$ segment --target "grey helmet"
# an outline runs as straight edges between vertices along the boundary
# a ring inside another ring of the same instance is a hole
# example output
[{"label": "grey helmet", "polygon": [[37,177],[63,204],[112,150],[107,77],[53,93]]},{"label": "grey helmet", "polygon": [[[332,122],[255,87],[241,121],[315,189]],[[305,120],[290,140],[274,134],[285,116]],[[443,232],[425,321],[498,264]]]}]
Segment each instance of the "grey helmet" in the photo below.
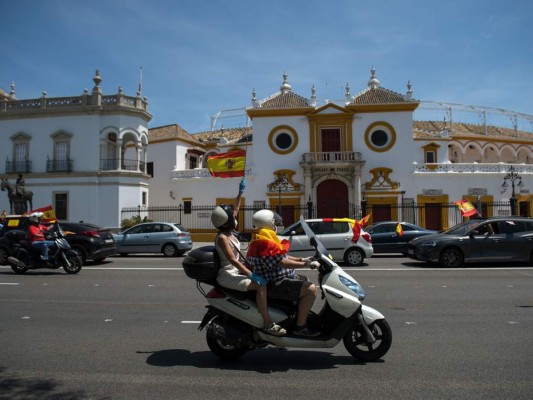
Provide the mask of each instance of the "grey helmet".
[{"label": "grey helmet", "polygon": [[233,215],[233,210],[231,206],[226,204],[222,204],[214,208],[211,214],[211,221],[215,228],[220,229],[218,230],[235,229],[236,225]]},{"label": "grey helmet", "polygon": [[276,231],[278,226],[282,226],[282,220],[279,214],[267,209],[262,210],[258,211],[252,216],[252,223],[255,229],[267,228]]}]

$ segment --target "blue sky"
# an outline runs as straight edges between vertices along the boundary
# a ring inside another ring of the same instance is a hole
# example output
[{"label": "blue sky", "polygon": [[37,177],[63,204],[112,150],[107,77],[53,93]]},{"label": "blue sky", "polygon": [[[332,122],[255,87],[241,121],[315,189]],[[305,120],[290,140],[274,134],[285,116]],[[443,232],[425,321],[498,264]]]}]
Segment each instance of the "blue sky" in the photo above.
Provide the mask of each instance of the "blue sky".
[{"label": "blue sky", "polygon": [[210,116],[220,110],[250,106],[252,88],[256,90],[258,100],[270,96],[278,90],[285,71],[295,93],[310,98],[312,85],[316,85],[318,100],[343,98],[345,84],[350,83],[352,96],[365,88],[373,64],[383,87],[404,94],[407,81],[411,80],[414,98],[501,108],[533,115],[533,2],[529,0],[377,0],[369,1],[355,0],[305,1],[203,0],[59,0],[0,0],[0,87],[9,92],[11,81],[15,82],[17,99],[36,98],[46,89],[49,97],[73,96],[92,89],[95,70],[100,69],[104,94],[115,94],[120,85],[127,95],[135,95],[143,67],[143,95],[148,97],[152,127],[177,123],[191,133],[210,130]]}]

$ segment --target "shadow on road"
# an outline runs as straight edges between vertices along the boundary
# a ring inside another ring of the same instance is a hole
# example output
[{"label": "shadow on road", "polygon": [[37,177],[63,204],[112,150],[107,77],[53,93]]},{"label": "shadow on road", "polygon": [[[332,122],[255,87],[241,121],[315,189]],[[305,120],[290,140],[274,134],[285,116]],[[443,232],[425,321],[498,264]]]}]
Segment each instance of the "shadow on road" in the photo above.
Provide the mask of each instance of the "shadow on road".
[{"label": "shadow on road", "polygon": [[198,368],[209,368],[259,372],[263,373],[286,372],[290,370],[313,370],[337,368],[341,365],[365,365],[351,356],[344,356],[326,352],[290,350],[275,348],[267,348],[251,351],[238,360],[230,361],[222,361],[209,351],[191,353],[189,350],[174,349],[155,351],[138,351],[137,354],[150,354],[146,360],[147,364],[159,367],[192,366]]}]

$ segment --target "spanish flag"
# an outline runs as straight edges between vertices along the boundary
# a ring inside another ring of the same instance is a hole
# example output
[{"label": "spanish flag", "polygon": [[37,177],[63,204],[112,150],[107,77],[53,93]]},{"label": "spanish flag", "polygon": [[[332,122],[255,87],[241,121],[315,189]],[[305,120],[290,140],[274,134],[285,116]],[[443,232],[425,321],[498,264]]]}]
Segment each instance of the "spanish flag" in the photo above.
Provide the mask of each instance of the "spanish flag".
[{"label": "spanish flag", "polygon": [[404,234],[402,227],[400,223],[398,223],[396,228],[396,232],[398,236],[403,236],[403,232]]},{"label": "spanish flag", "polygon": [[29,211],[28,215],[37,212],[42,212],[41,221],[44,223],[53,223],[57,221],[57,218],[54,212],[52,205],[48,205],[48,206],[43,207]]},{"label": "spanish flag", "polygon": [[370,213],[360,220],[359,219],[359,224],[364,227],[368,222],[371,216],[371,213]]},{"label": "spanish flag", "polygon": [[247,251],[247,257],[271,256],[275,256],[287,253],[290,247],[290,242],[285,239],[281,241],[273,230],[262,228],[255,233]]},{"label": "spanish flag", "polygon": [[325,222],[348,222],[350,226],[352,229],[353,236],[351,240],[352,242],[357,243],[358,240],[360,236],[361,230],[361,226],[362,226],[359,221],[348,218],[323,218],[322,221]]},{"label": "spanish flag", "polygon": [[479,213],[478,212],[477,209],[473,206],[471,202],[470,203],[467,199],[463,199],[460,201],[456,201],[455,203],[458,207],[460,212],[463,217],[470,217],[475,215]]},{"label": "spanish flag", "polygon": [[222,153],[208,157],[207,162],[209,171],[211,176],[223,178],[236,177],[242,177],[245,173],[245,169],[246,151],[242,150],[238,150],[225,153]]}]

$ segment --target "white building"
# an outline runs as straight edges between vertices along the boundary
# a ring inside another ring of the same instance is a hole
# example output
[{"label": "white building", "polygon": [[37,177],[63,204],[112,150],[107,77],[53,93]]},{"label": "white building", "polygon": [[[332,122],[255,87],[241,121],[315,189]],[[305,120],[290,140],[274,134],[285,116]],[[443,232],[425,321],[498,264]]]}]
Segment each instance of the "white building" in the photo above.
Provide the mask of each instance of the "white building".
[{"label": "white building", "polygon": [[[149,159],[157,172],[152,182],[151,205],[180,204],[193,207],[231,201],[237,193],[239,178],[220,179],[210,177],[206,168],[206,159],[210,154],[237,149],[247,149],[247,187],[243,201],[244,205],[277,206],[281,200],[284,221],[294,220],[309,200],[317,206],[319,217],[347,216],[365,206],[375,220],[402,219],[402,205],[417,204],[419,224],[439,229],[449,226],[448,209],[430,207],[434,204],[448,204],[466,197],[474,203],[479,199],[483,204],[485,216],[502,213],[491,206],[494,202],[510,200],[511,189],[502,192],[502,183],[514,184],[518,214],[533,216],[533,197],[530,193],[533,169],[533,117],[521,114],[530,125],[528,130],[499,127],[486,123],[461,123],[450,118],[445,121],[415,121],[413,115],[420,103],[412,97],[411,84],[405,95],[383,88],[372,69],[368,86],[352,97],[348,84],[343,102],[330,102],[319,106],[314,87],[309,99],[294,93],[286,74],[279,90],[263,100],[257,100],[255,90],[252,94],[252,105],[245,110],[254,128],[233,129],[190,135],[177,126],[151,129]],[[519,174],[521,180],[503,180],[511,167]],[[192,225],[208,215],[203,211],[197,217],[193,216]],[[169,134],[172,129],[180,134]]]},{"label": "white building", "polygon": [[4,191],[0,193],[0,212],[15,213],[23,210],[12,210],[7,193],[20,173],[24,177],[26,190],[33,192],[31,209],[52,204],[59,219],[76,221],[82,220],[108,227],[120,227],[121,208],[148,205],[148,191],[150,175],[146,173],[146,161],[148,141],[148,123],[152,118],[147,109],[147,100],[138,92],[136,97],[126,96],[119,86],[117,94],[103,95],[100,85],[101,78],[97,70],[92,91],[85,90],[80,96],[48,98],[46,92],[38,99],[16,100],[14,83],[10,93],[0,92],[0,159],[5,160],[5,168],[1,176]]}]

